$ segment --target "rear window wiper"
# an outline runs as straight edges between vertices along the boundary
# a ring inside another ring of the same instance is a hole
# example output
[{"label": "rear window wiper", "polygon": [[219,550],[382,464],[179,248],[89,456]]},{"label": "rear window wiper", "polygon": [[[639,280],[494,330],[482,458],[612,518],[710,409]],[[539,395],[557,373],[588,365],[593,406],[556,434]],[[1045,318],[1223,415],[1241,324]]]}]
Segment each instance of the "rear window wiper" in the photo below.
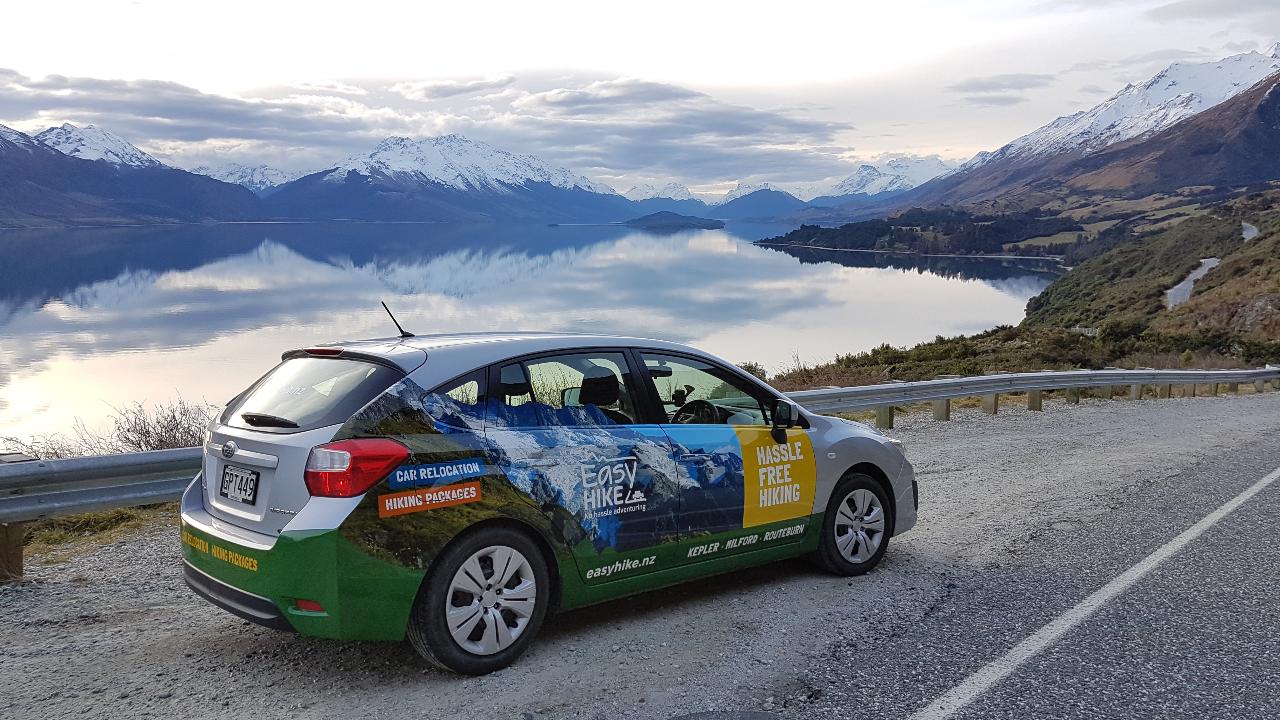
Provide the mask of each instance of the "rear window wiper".
[{"label": "rear window wiper", "polygon": [[241,414],[241,418],[250,425],[258,427],[297,428],[299,427],[297,423],[288,419],[273,415],[268,414],[247,412]]}]

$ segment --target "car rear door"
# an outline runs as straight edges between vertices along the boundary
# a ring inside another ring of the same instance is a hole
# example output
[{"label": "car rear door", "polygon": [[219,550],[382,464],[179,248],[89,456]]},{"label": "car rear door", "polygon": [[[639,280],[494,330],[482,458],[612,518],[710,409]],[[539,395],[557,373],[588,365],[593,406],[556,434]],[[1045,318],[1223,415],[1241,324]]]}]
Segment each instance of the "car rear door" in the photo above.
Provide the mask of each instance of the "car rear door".
[{"label": "car rear door", "polygon": [[671,563],[659,557],[659,545],[677,536],[679,490],[675,483],[675,467],[665,433],[656,425],[643,422],[633,393],[633,375],[626,352],[615,348],[543,354],[497,365],[491,369],[486,435],[510,481],[532,495],[549,512],[560,517],[556,523],[570,544],[583,581],[595,584],[653,572]]}]

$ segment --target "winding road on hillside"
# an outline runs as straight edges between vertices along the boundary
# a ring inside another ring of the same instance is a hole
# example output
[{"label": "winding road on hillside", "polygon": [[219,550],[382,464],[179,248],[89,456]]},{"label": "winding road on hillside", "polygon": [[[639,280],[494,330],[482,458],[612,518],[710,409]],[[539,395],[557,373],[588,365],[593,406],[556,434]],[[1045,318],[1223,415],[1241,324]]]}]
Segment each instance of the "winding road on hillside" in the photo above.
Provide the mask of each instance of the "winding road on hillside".
[{"label": "winding road on hillside", "polygon": [[613,719],[725,718],[1147,718],[1264,717],[1280,703],[1280,634],[1275,609],[1280,606],[1280,481],[1274,481],[1280,462],[1280,392],[1266,394],[1167,400],[1046,402],[1043,414],[1008,407],[995,417],[958,409],[947,424],[917,414],[899,418],[899,430],[920,477],[921,522],[914,531],[893,540],[885,563],[868,576],[842,580],[796,560],[570,613],[551,620],[530,652],[511,668],[483,678],[460,678],[426,668],[407,646],[346,644],[282,634],[243,623],[195,598],[181,583],[176,528],[161,526],[54,566],[33,561],[28,584],[0,589],[0,716],[8,718],[239,717],[272,718],[548,718]]}]

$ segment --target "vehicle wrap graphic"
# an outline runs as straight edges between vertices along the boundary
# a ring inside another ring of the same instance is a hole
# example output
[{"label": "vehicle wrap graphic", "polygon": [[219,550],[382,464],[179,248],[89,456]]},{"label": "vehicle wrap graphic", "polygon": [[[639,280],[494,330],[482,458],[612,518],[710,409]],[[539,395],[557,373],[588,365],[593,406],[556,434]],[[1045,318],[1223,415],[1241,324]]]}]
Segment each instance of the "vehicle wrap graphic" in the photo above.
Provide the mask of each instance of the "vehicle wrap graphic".
[{"label": "vehicle wrap graphic", "polygon": [[[426,569],[448,542],[476,522],[504,518],[518,521],[538,531],[577,540],[582,536],[576,524],[561,517],[565,512],[537,507],[529,495],[513,486],[501,471],[502,453],[490,445],[483,432],[484,408],[476,397],[469,403],[442,393],[429,392],[407,377],[357,413],[340,429],[335,439],[366,437],[387,437],[404,444],[410,451],[411,457],[399,470],[370,491],[339,528],[340,533],[371,555],[414,569]],[[558,538],[552,547],[563,546],[567,540]]]},{"label": "vehicle wrap graphic", "polygon": [[488,471],[483,458],[469,458],[447,462],[404,466],[395,470],[388,479],[388,483],[392,489],[400,489],[432,486],[441,482],[448,482],[484,476]]},{"label": "vehicle wrap graphic", "polygon": [[[571,515],[578,527],[577,536],[585,540],[592,554],[608,548],[621,552],[677,538],[680,489],[675,478],[675,470],[666,436],[658,426],[633,425],[606,427],[488,428],[486,434],[505,474],[515,487],[528,494],[541,506],[555,505]],[[573,546],[579,542],[568,538]]]},{"label": "vehicle wrap graphic", "polygon": [[[792,542],[796,539],[743,532],[811,514],[816,477],[811,445],[804,430],[790,429],[782,443],[774,439],[769,427],[717,425],[614,425],[507,427],[510,413],[498,414],[479,397],[467,402],[446,394],[429,392],[406,378],[356,414],[338,433],[338,437],[390,437],[406,445],[412,453],[410,460],[370,493],[339,530],[372,555],[424,570],[448,541],[474,523],[497,517],[519,517],[546,534],[588,583],[605,582],[673,568],[685,563],[764,548],[768,542]],[[689,549],[710,536],[726,538],[720,546],[689,555]],[[535,406],[524,415],[540,417]]]},{"label": "vehicle wrap graphic", "polygon": [[[308,635],[351,640],[401,640],[424,572],[370,556],[366,548],[357,546],[337,531],[283,532],[270,550],[247,547],[221,539],[183,521],[181,533],[184,560],[202,572],[230,586],[272,601],[295,630]],[[320,604],[325,612],[319,613],[296,610],[295,601],[303,598]]]},{"label": "vehicle wrap graphic", "polygon": [[769,428],[755,427],[737,427],[735,431],[742,447],[745,477],[744,508],[742,526],[748,528],[779,521],[808,516],[813,510],[816,487],[816,466],[808,433],[799,429],[787,430],[784,442],[777,442]]},{"label": "vehicle wrap graphic", "polygon": [[477,481],[427,489],[417,489],[378,496],[378,516],[384,518],[431,510],[465,503],[478,502],[482,499],[481,486]]}]

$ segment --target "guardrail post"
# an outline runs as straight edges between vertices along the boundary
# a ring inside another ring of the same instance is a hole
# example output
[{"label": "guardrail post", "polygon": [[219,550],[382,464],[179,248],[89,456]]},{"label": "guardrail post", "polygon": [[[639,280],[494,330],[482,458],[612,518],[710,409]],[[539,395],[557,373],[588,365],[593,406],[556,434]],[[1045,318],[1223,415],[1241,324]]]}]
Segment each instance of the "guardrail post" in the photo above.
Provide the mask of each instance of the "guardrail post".
[{"label": "guardrail post", "polygon": [[1207,396],[1216,396],[1218,393],[1218,383],[1214,382],[1208,383],[1208,389]]},{"label": "guardrail post", "polygon": [[950,399],[932,400],[933,416],[935,421],[949,421],[951,412],[951,403]]},{"label": "guardrail post", "polygon": [[1078,388],[1068,388],[1066,391],[1066,402],[1069,404],[1079,404],[1081,397],[1081,390]]},{"label": "guardrail post", "polygon": [[1140,400],[1143,395],[1143,384],[1133,384],[1129,386],[1128,393],[1128,400]]},{"label": "guardrail post", "polygon": [[20,582],[23,577],[23,547],[27,523],[23,522],[15,523],[0,523],[0,582]]},{"label": "guardrail post", "polygon": [[1254,388],[1256,393],[1261,393],[1265,392],[1266,388],[1266,380],[1254,380]]},{"label": "guardrail post", "polygon": [[892,429],[894,425],[894,406],[879,406],[875,408],[876,416],[876,426],[881,429]]},{"label": "guardrail post", "polygon": [[998,413],[999,401],[999,393],[991,393],[982,396],[982,406],[983,412],[990,415],[994,415]]},{"label": "guardrail post", "polygon": [[1239,383],[1233,382],[1227,384],[1227,392],[1234,394],[1239,394]]},{"label": "guardrail post", "polygon": [[[933,417],[935,421],[949,421],[951,418],[951,398],[932,400]],[[961,375],[949,374],[935,376],[935,379],[941,380],[948,379],[956,379],[962,377]]]},{"label": "guardrail post", "polygon": [[1042,390],[1029,390],[1027,394],[1027,407],[1029,411],[1042,411]]}]

